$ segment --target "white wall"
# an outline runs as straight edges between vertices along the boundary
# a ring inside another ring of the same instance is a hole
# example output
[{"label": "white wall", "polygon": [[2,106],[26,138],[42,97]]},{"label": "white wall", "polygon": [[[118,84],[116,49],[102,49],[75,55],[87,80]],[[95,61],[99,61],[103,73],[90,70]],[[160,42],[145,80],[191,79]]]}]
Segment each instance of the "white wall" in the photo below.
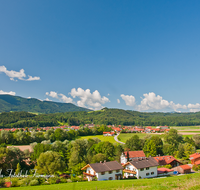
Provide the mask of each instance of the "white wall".
[{"label": "white wall", "polygon": [[109,180],[110,177],[112,177],[112,180],[115,180],[115,174],[121,174],[122,176],[122,170],[118,170],[120,171],[118,172],[117,173],[115,169],[113,172],[112,170],[112,174],[109,174],[109,172],[105,172],[105,174],[103,175],[100,173],[97,174],[98,181],[107,180]]},{"label": "white wall", "polygon": [[127,159],[124,155],[123,153],[120,158],[121,163],[125,164],[126,162],[127,164]]},{"label": "white wall", "polygon": [[[139,177],[144,178],[148,178],[157,177],[157,166],[153,167],[149,167],[148,171],[145,167],[143,171],[140,170],[142,169],[138,169],[133,166],[134,165],[129,164],[127,165],[126,165],[125,169],[129,170],[136,171],[136,174],[125,173],[125,177],[127,178],[129,176],[136,176],[139,180]],[[151,172],[154,172],[154,174],[151,174]],[[148,173],[149,173],[149,175],[145,175]]]}]

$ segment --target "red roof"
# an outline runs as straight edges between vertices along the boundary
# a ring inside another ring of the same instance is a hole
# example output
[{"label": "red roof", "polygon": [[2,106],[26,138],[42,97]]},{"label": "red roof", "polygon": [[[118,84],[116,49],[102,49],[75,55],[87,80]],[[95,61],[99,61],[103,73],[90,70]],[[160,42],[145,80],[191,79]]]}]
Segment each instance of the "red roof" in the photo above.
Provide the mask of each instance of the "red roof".
[{"label": "red roof", "polygon": [[199,160],[195,162],[196,165],[200,165],[200,160]]},{"label": "red roof", "polygon": [[176,161],[180,163],[178,160],[177,160],[172,156],[159,156],[155,157],[152,157],[161,165],[167,165],[174,161]]},{"label": "red roof", "polygon": [[[143,150],[139,151],[129,151],[129,158],[142,157],[146,157],[143,151]],[[127,151],[124,152],[124,153],[127,159]]]},{"label": "red roof", "polygon": [[185,170],[191,169],[192,168],[188,165],[180,165],[181,168]]},{"label": "red roof", "polygon": [[157,169],[158,173],[158,174],[172,172],[173,170],[172,169],[164,168],[159,168]]},{"label": "red roof", "polygon": [[198,158],[200,158],[200,154],[199,153],[195,153],[195,154],[190,155],[190,160],[194,160]]}]

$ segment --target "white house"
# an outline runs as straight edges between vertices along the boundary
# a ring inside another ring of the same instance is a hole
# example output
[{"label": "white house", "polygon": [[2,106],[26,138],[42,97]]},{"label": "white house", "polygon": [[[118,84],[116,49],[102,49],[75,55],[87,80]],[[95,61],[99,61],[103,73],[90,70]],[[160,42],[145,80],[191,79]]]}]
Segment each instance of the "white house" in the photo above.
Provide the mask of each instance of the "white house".
[{"label": "white house", "polygon": [[155,159],[151,157],[147,158],[136,159],[126,163],[125,165],[124,163],[125,169],[122,171],[124,171],[124,175],[126,178],[135,176],[135,177],[139,179],[140,178],[148,178],[157,177],[157,166],[159,165]]},{"label": "white house", "polygon": [[127,151],[123,152],[120,158],[121,164],[124,164],[128,162],[129,161],[140,158],[145,158],[146,157],[143,151],[143,150],[139,151]]},{"label": "white house", "polygon": [[123,167],[117,161],[113,161],[107,162],[105,161],[103,162],[91,164],[88,164],[80,170],[85,170],[87,171],[82,173],[87,177],[88,181],[92,181],[92,179],[96,177],[98,181],[107,180],[117,180],[122,179],[122,175]]}]

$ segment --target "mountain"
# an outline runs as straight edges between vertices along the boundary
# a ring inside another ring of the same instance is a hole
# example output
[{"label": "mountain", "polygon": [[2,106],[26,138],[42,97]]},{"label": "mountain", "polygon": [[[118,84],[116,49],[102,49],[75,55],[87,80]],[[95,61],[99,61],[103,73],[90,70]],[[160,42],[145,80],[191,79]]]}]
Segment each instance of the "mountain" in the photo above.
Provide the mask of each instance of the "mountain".
[{"label": "mountain", "polygon": [[17,96],[7,95],[0,95],[0,112],[20,111],[23,111],[37,113],[52,113],[63,112],[82,111],[92,111],[90,110],[85,108],[79,107],[71,103],[61,103],[49,101],[41,101],[37,99],[33,98],[28,99]]}]

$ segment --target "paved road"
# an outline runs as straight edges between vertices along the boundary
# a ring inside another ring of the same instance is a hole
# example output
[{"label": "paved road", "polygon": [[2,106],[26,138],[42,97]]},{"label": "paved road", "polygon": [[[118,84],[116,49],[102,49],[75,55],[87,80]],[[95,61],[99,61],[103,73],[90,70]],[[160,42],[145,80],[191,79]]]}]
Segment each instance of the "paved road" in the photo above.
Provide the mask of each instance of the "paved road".
[{"label": "paved road", "polygon": [[122,142],[117,139],[117,138],[120,133],[118,133],[118,134],[114,136],[115,141],[122,144],[126,144]]}]

